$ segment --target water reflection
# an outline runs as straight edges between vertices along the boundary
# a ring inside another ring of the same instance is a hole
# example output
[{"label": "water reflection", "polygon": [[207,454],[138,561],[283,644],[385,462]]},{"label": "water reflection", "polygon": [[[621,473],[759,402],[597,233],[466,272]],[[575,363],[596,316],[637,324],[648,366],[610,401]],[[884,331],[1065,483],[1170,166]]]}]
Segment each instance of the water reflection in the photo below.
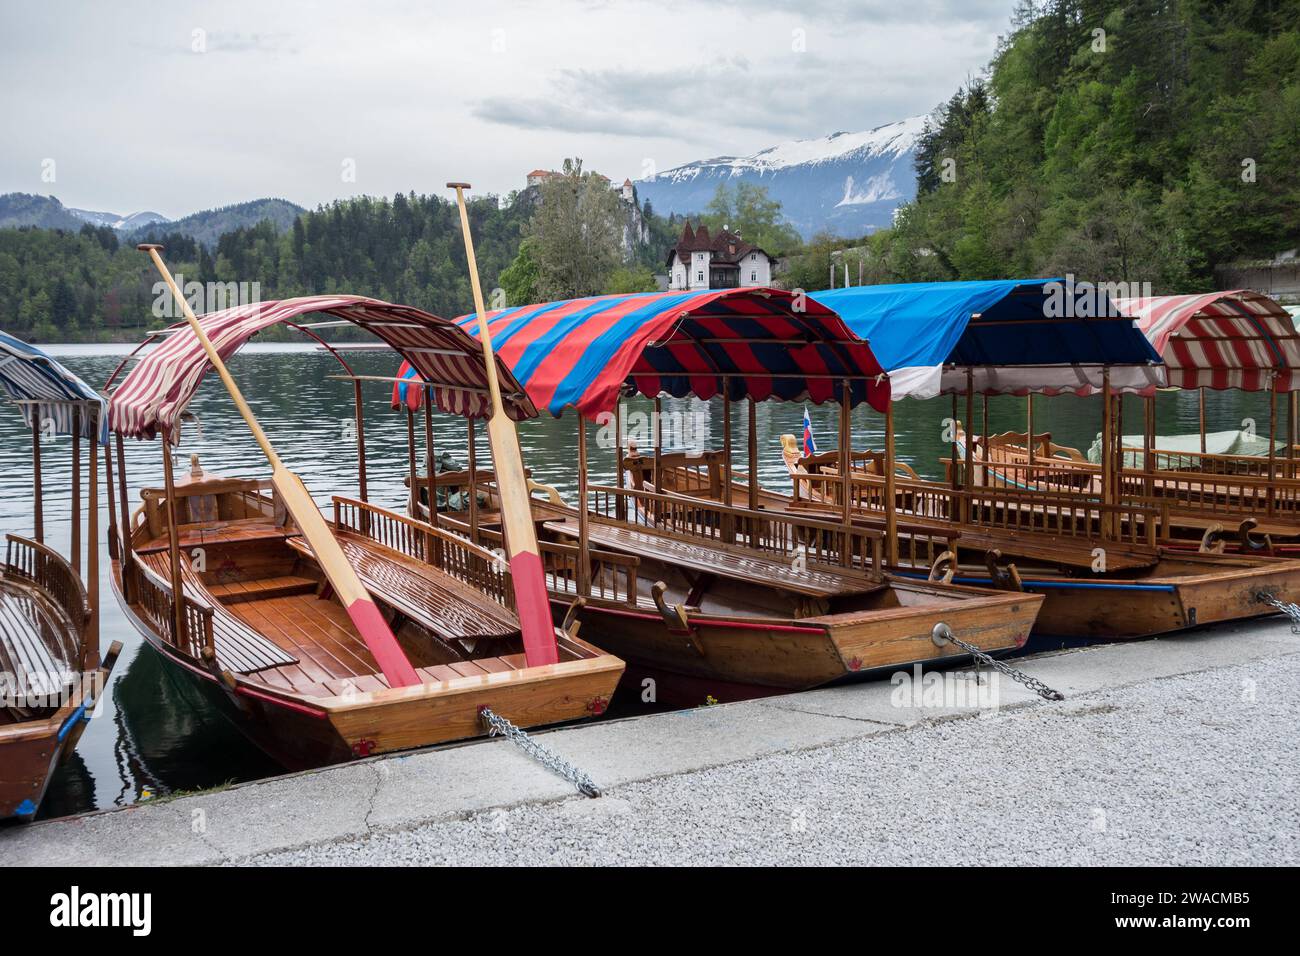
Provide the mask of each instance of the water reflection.
[{"label": "water reflection", "polygon": [[[193,707],[186,687],[176,685],[120,612],[109,586],[107,555],[101,555],[102,641],[122,640],[126,647],[113,675],[112,690],[81,740],[77,757],[58,772],[42,812],[48,816],[130,803],[150,794],[206,787],[275,773],[275,767],[220,718]],[[330,378],[340,370],[332,357],[309,346],[253,345],[231,361],[232,372],[287,465],[300,473],[319,502],[357,491],[351,384]],[[266,475],[265,461],[214,375],[208,377],[191,406],[198,422],[185,426],[181,454],[198,453],[207,469],[233,475]],[[386,383],[364,384],[369,495],[377,503],[400,507],[405,498],[406,416],[388,409]],[[30,436],[11,407],[0,411],[0,528],[31,533]],[[575,418],[545,416],[520,428],[524,458],[536,477],[571,497],[576,487]],[[947,453],[941,421],[953,414],[950,399],[902,402],[896,408],[898,455],[927,477],[941,477],[938,459]],[[70,535],[70,439],[43,441],[46,541],[66,553]],[[1064,396],[1035,401],[1035,429],[1050,431],[1057,442],[1086,450],[1099,430],[1100,400]],[[802,405],[773,403],[759,406],[756,417],[760,479],[776,488],[789,488],[779,453],[779,434],[801,431]],[[1207,396],[1207,425],[1212,430],[1239,428],[1244,418],[1254,418],[1261,432],[1267,430],[1268,406],[1263,396],[1226,392]],[[52,346],[49,350],[93,385],[101,385],[128,349],[114,346]],[[669,399],[662,403],[665,413],[701,426],[704,443],[721,448],[721,404]],[[1195,432],[1198,419],[1196,395],[1166,392],[1158,399],[1158,431],[1162,434]],[[141,486],[161,484],[160,443],[127,441],[127,459],[133,504]],[[1025,399],[1006,397],[989,401],[990,430],[1024,430]],[[461,419],[435,415],[435,446],[465,460],[466,428]],[[854,414],[855,448],[882,446],[883,418],[861,409]],[[368,352],[347,355],[357,374],[392,376],[397,364],[391,354]],[[593,428],[589,448],[593,481],[610,482],[614,473],[613,448],[598,442]],[[832,406],[808,407],[814,431],[824,448],[835,444],[837,410]],[[738,405],[732,417],[737,468],[748,468],[745,410]],[[1125,408],[1125,432],[1141,432],[1141,407],[1135,400]],[[653,403],[639,398],[627,402],[628,413],[649,414]],[[481,463],[491,462],[482,427],[476,446]],[[101,498],[101,527],[107,528],[107,501]]]}]

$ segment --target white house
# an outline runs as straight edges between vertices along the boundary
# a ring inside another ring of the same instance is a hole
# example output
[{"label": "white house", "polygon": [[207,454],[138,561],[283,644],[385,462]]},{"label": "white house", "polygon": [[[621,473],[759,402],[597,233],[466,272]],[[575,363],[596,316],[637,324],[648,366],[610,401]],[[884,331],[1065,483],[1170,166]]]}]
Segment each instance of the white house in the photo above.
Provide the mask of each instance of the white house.
[{"label": "white house", "polygon": [[668,290],[713,289],[771,285],[773,258],[762,249],[746,242],[739,236],[725,229],[711,237],[705,225],[694,231],[688,220],[678,241],[667,255]]}]

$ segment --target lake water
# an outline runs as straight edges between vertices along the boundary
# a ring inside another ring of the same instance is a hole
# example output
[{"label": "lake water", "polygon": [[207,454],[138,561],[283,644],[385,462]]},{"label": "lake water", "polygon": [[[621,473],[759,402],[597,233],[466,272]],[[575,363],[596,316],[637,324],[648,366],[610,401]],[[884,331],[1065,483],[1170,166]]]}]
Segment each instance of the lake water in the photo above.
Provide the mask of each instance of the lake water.
[{"label": "lake water", "polygon": [[[274,774],[279,770],[223,719],[200,710],[123,617],[109,584],[107,554],[101,550],[102,645],[118,639],[125,645],[100,714],[90,722],[75,755],[57,772],[41,815],[54,816],[126,804],[176,791],[192,790]],[[341,370],[332,357],[310,346],[251,345],[231,361],[232,372],[287,466],[299,473],[323,506],[332,494],[356,494],[355,445],[344,424],[352,419],[352,386],[331,377]],[[207,469],[230,475],[267,476],[264,459],[216,377],[209,375],[190,408],[199,420],[184,428],[180,465],[196,452]],[[375,503],[401,508],[405,500],[406,444],[405,416],[388,408],[389,384],[364,384],[369,495]],[[32,534],[31,437],[13,406],[0,411],[0,529],[21,534]],[[571,414],[560,420],[544,417],[521,425],[520,434],[525,460],[537,478],[571,497],[576,487],[576,423]],[[951,399],[901,402],[896,409],[897,454],[925,477],[940,477],[939,458],[947,453],[941,421],[951,415]],[[46,541],[66,554],[70,535],[70,438],[43,441]],[[1035,401],[1035,429],[1051,431],[1054,441],[1086,450],[1099,430],[1100,400],[1063,396]],[[756,410],[760,478],[773,488],[788,489],[778,435],[801,432],[802,405],[767,403]],[[674,448],[672,437],[721,448],[721,405],[688,400],[666,400],[665,448]],[[1211,430],[1238,428],[1251,417],[1266,434],[1269,410],[1264,396],[1227,392],[1207,395],[1207,427]],[[67,345],[47,349],[94,386],[101,386],[129,348],[122,346]],[[1158,398],[1158,431],[1162,434],[1195,432],[1199,415],[1195,394],[1167,393]],[[133,508],[141,486],[162,484],[159,442],[126,442]],[[435,447],[464,461],[467,438],[463,420],[435,415]],[[1025,399],[1005,397],[990,400],[990,430],[1024,430]],[[397,360],[390,352],[350,352],[345,356],[358,375],[395,375]],[[854,413],[854,447],[882,447],[883,417],[863,408]],[[825,450],[835,446],[837,408],[809,406],[814,432]],[[589,446],[593,481],[610,482],[613,476],[613,449],[600,447],[593,431]],[[747,468],[745,406],[737,404],[732,417],[737,468]],[[1125,433],[1141,433],[1141,412],[1138,402],[1128,403]],[[626,402],[629,421],[649,413],[653,403],[639,398]],[[480,428],[478,452],[484,464],[491,458]],[[107,500],[101,497],[101,528],[107,529]]]}]

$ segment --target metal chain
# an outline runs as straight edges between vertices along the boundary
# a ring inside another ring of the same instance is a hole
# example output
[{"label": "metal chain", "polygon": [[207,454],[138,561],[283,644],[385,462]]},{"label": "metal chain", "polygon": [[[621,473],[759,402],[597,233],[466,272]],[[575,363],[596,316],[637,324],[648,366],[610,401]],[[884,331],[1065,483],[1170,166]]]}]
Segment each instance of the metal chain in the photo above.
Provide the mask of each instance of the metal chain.
[{"label": "metal chain", "polygon": [[936,644],[951,642],[973,656],[976,661],[986,664],[1025,686],[1046,700],[1061,701],[1065,699],[1064,695],[1039,680],[1016,669],[994,658],[981,649],[957,637],[948,624],[940,622],[932,629],[932,635]]},{"label": "metal chain", "polygon": [[580,793],[591,798],[601,797],[601,791],[587,773],[575,767],[537,742],[524,731],[505,718],[497,714],[484,705],[479,710],[479,715],[487,725],[490,736],[502,735],[517,745],[526,753],[556,774],[574,784]]},{"label": "metal chain", "polygon": [[1300,606],[1294,603],[1287,603],[1283,602],[1267,592],[1258,592],[1255,596],[1257,601],[1271,606],[1288,616],[1291,621],[1291,629],[1293,634],[1300,634]]}]

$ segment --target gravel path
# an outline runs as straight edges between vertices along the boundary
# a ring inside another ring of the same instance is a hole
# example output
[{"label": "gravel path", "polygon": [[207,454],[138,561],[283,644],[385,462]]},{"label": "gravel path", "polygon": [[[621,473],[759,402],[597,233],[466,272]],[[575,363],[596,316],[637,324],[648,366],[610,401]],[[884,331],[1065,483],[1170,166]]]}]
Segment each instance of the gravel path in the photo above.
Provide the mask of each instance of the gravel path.
[{"label": "gravel path", "polygon": [[290,865],[385,864],[674,864],[1158,864],[1295,865],[1300,863],[1300,769],[1295,736],[1300,708],[1300,657],[1291,656],[1141,683],[1117,690],[995,715],[938,722],[805,752],[786,754],[616,787],[599,800],[581,798],[495,810],[364,838],[251,857],[242,863]]}]

